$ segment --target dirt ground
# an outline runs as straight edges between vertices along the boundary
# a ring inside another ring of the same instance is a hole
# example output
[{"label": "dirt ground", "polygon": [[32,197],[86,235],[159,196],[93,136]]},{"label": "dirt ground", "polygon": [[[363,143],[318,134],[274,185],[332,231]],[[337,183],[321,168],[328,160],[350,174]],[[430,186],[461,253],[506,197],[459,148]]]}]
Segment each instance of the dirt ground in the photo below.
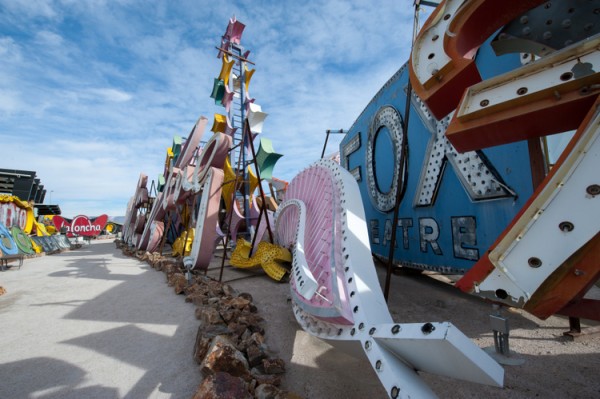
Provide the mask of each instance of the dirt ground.
[{"label": "dirt ground", "polygon": [[[521,310],[510,308],[502,310],[502,316],[509,318],[511,361],[522,362],[522,366],[505,366],[505,388],[498,388],[422,373],[423,377],[440,398],[600,398],[600,334],[573,341],[562,334],[569,330],[568,318],[555,316],[543,321]],[[262,316],[267,320],[266,335],[267,343],[274,353],[286,361],[287,370],[283,387],[307,399],[388,398],[366,358],[357,359],[336,350],[326,343],[309,335],[300,328],[292,314],[288,284],[273,282],[260,271],[248,272],[225,266],[222,279],[238,290],[252,294]],[[482,348],[493,348],[494,344],[489,315],[493,313],[492,305],[480,299],[463,293],[452,286],[452,279],[444,275],[393,275],[388,305],[394,321],[401,323],[450,321]],[[219,278],[221,259],[216,257],[208,273],[213,278]],[[385,267],[379,263],[377,270],[382,288],[385,280]],[[582,320],[582,328],[599,324]],[[594,287],[596,296],[600,289]]]}]

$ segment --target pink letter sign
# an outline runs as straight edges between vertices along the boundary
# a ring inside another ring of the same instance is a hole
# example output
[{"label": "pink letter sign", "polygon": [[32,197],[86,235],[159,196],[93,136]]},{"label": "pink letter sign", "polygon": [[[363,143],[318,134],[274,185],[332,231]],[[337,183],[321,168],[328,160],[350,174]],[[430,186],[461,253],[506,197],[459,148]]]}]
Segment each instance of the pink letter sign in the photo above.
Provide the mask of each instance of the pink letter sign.
[{"label": "pink letter sign", "polygon": [[80,215],[71,220],[58,216],[53,216],[53,222],[58,232],[64,227],[66,228],[68,237],[79,236],[98,236],[105,227],[108,221],[108,215],[102,215],[91,220],[86,215]]}]

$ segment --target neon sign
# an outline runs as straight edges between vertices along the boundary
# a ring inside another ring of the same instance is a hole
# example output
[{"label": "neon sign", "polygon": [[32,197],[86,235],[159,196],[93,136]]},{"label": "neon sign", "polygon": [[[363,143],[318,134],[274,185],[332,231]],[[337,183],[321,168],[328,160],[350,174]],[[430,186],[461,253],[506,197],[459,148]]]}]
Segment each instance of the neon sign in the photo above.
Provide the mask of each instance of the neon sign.
[{"label": "neon sign", "polygon": [[83,215],[79,215],[72,219],[67,219],[60,216],[53,216],[53,222],[57,231],[60,231],[64,228],[68,237],[81,236],[90,237],[94,237],[99,235],[105,227],[108,221],[108,216],[104,215],[91,219]]}]

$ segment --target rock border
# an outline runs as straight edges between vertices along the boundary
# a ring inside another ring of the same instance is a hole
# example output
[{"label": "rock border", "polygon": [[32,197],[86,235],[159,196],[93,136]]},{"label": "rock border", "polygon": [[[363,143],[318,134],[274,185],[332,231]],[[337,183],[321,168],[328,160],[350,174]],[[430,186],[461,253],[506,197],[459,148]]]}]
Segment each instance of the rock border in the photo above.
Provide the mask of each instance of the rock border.
[{"label": "rock border", "polygon": [[297,394],[280,389],[285,370],[285,363],[282,359],[270,356],[271,352],[265,341],[264,319],[260,316],[251,294],[239,292],[229,285],[193,272],[189,282],[186,277],[183,262],[176,258],[164,256],[157,252],[151,253],[133,249],[120,240],[115,240],[116,246],[126,255],[147,263],[154,269],[165,273],[167,282],[177,295],[185,295],[185,301],[196,305],[195,316],[200,322],[192,353],[193,358],[198,364],[203,378],[193,399],[302,399]]}]

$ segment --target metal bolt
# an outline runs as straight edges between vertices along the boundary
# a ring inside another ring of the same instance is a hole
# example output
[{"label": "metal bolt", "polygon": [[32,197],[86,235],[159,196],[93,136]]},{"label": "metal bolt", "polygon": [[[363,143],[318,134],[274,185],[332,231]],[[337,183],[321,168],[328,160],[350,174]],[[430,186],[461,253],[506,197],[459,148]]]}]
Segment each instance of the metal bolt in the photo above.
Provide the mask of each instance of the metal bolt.
[{"label": "metal bolt", "polygon": [[564,221],[559,224],[559,229],[564,232],[571,232],[574,228],[574,224],[568,221]]},{"label": "metal bolt", "polygon": [[560,75],[560,80],[563,81],[567,81],[573,78],[573,73],[571,72],[566,72]]},{"label": "metal bolt", "polygon": [[397,324],[393,326],[391,330],[392,334],[396,334],[400,332],[401,328],[401,326]]},{"label": "metal bolt", "polygon": [[495,292],[496,297],[500,299],[505,299],[508,297],[508,293],[503,289],[497,289]]},{"label": "metal bolt", "polygon": [[529,90],[525,87],[522,87],[518,89],[516,93],[519,95],[523,95],[527,93],[528,91]]},{"label": "metal bolt", "polygon": [[485,99],[481,101],[480,104],[481,107],[485,107],[489,105],[489,100],[487,99]]},{"label": "metal bolt", "polygon": [[373,335],[376,331],[376,328],[374,327],[369,330],[369,335]]},{"label": "metal bolt", "polygon": [[371,341],[366,341],[365,344],[365,348],[366,350],[370,350],[371,348]]},{"label": "metal bolt", "polygon": [[354,336],[356,332],[356,329],[354,328],[352,328],[350,333],[351,333],[352,336]]},{"label": "metal bolt", "polygon": [[398,398],[400,392],[400,388],[399,388],[395,386],[391,388],[390,394],[391,398],[394,399]]},{"label": "metal bolt", "polygon": [[429,334],[435,330],[435,326],[431,323],[427,322],[429,323],[425,323],[422,327],[421,330],[423,334],[427,335]]},{"label": "metal bolt", "polygon": [[528,265],[533,268],[538,268],[542,265],[542,261],[539,258],[535,257],[530,257],[528,260]]},{"label": "metal bolt", "polygon": [[596,184],[594,184],[587,187],[586,190],[587,193],[592,196],[595,196],[600,194],[600,185]]},{"label": "metal bolt", "polygon": [[375,367],[377,371],[381,371],[383,366],[383,365],[381,360],[377,360],[376,363]]}]

